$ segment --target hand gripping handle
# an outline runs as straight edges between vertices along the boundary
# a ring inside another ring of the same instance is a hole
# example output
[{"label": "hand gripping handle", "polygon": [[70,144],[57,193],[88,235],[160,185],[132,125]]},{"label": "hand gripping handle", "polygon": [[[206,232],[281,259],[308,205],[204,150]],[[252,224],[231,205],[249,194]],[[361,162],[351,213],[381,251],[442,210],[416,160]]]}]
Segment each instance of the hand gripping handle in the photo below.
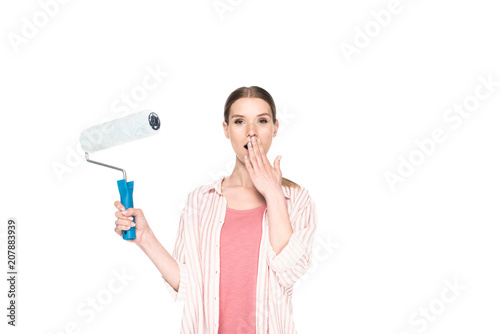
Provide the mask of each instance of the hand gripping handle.
[{"label": "hand gripping handle", "polygon": [[[120,194],[120,202],[124,205],[125,209],[133,208],[133,195],[134,181],[126,182],[125,178],[117,181],[118,187]],[[123,240],[132,240],[136,239],[135,227],[132,227],[128,230],[122,230]],[[133,221],[135,224],[135,217],[133,217]]]}]

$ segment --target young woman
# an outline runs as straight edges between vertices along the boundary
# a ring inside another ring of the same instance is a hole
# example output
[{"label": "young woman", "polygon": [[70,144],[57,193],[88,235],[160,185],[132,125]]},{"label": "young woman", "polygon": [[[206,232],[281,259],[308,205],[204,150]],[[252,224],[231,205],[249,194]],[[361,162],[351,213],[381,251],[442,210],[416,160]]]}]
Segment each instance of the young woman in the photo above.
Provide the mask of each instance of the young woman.
[{"label": "young woman", "polygon": [[309,268],[312,258],[312,244],[317,222],[315,205],[308,190],[281,176],[279,155],[271,165],[266,155],[278,130],[279,124],[273,99],[267,91],[257,86],[238,88],[230,94],[225,103],[223,127],[225,136],[230,140],[236,155],[236,163],[232,174],[209,184],[200,186],[189,193],[186,204],[181,214],[177,236],[172,255],[160,244],[149,226],[141,209],[133,208],[126,210],[119,201],[115,202],[117,220],[115,231],[122,238],[122,231],[134,226],[131,221],[134,215],[136,223],[136,239],[128,242],[136,243],[146,254],[160,271],[163,281],[175,300],[185,301],[180,333],[216,334],[277,333],[290,334],[296,332],[292,316],[292,297],[293,285]]}]

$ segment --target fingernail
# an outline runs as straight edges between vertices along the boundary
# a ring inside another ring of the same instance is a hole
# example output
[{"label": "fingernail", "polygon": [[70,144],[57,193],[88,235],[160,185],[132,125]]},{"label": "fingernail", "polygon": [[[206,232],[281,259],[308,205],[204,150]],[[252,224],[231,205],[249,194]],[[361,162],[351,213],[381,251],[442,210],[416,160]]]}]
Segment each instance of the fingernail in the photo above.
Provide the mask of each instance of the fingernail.
[{"label": "fingernail", "polygon": [[137,225],[134,223],[132,223],[131,226],[134,227]]},{"label": "fingernail", "polygon": [[126,210],[122,210],[121,213],[125,215],[127,212]]},{"label": "fingernail", "polygon": [[261,143],[261,140],[259,139],[256,140],[258,141],[256,142]]},{"label": "fingernail", "polygon": [[128,217],[129,220],[133,221],[133,217]]}]

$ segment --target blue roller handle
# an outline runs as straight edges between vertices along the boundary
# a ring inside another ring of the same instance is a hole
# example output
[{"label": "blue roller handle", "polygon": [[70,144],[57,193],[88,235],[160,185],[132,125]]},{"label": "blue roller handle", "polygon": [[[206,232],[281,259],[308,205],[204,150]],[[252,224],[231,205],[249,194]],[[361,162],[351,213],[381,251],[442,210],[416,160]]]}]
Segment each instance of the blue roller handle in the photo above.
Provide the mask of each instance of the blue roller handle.
[{"label": "blue roller handle", "polygon": [[[126,182],[125,178],[117,181],[118,187],[120,194],[120,202],[124,205],[125,209],[133,208],[133,195],[134,181]],[[132,227],[128,230],[122,230],[123,240],[132,240],[136,239],[135,227]],[[133,217],[133,221],[135,224],[135,217]]]}]

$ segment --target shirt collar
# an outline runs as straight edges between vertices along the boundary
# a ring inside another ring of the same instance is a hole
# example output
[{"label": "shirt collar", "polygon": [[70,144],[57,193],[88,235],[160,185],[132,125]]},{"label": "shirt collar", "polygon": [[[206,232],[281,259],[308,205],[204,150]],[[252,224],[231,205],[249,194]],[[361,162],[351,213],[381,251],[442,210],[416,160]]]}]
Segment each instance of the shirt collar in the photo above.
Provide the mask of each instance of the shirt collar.
[{"label": "shirt collar", "polygon": [[[219,179],[208,185],[203,192],[204,193],[212,189],[216,189],[215,190],[218,194],[222,196],[223,195],[222,192],[221,188],[222,182],[225,177],[223,177]],[[286,198],[290,198],[290,190],[289,188],[282,185],[281,186],[284,195]]]}]

